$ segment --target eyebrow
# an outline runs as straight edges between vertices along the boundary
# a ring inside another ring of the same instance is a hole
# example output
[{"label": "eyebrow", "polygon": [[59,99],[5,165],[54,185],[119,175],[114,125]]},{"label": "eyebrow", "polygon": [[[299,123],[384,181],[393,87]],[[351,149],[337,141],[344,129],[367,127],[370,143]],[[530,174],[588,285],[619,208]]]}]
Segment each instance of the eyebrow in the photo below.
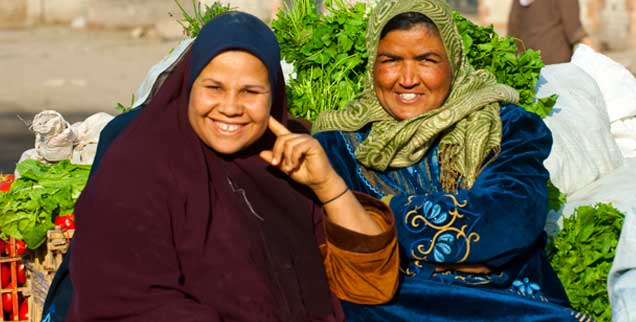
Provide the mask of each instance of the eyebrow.
[{"label": "eyebrow", "polygon": [[423,54],[422,54],[415,57],[416,60],[420,60],[428,58],[432,56],[436,57],[440,59],[443,57],[439,54],[434,52],[428,52]]},{"label": "eyebrow", "polygon": [[[441,59],[443,57],[439,54],[434,52],[426,52],[426,53],[416,56],[415,59],[418,60],[429,58],[429,57],[434,56]],[[385,56],[391,59],[398,60],[404,59],[402,58],[404,57],[390,53],[384,52],[380,52],[376,55],[379,57],[380,56]]]},{"label": "eyebrow", "polygon": [[380,52],[376,55],[379,56],[385,56],[392,59],[398,60],[402,59],[402,57],[394,54],[384,52]]},{"label": "eyebrow", "polygon": [[[264,85],[254,84],[247,84],[243,86],[243,88],[254,89],[268,90],[268,86]],[[223,85],[223,82],[216,80],[212,78],[205,78],[200,81],[202,82],[208,82],[212,83],[216,85]]]}]

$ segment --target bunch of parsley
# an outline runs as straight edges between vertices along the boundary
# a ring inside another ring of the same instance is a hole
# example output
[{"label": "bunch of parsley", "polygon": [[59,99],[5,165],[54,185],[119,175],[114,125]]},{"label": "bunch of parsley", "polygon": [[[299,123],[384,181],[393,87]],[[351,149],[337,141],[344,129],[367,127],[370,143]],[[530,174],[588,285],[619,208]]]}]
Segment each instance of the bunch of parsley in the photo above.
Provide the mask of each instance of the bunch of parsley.
[{"label": "bunch of parsley", "polygon": [[563,228],[555,238],[551,239],[548,248],[549,259],[565,288],[573,307],[578,310],[590,314],[599,321],[611,321],[611,310],[606,286],[608,275],[612,264],[624,219],[624,215],[609,204],[600,203],[593,206],[584,206],[578,207],[573,215],[568,218],[564,218]]},{"label": "bunch of parsley", "polygon": [[291,114],[308,119],[312,121],[323,111],[341,108],[362,90],[366,68],[367,58],[365,34],[367,26],[367,6],[363,3],[358,3],[349,8],[342,0],[325,0],[326,14],[320,14],[315,2],[311,0],[297,0],[280,12],[271,23],[281,47],[281,54],[285,61],[294,64],[296,78],[290,80],[288,88],[289,108]]}]

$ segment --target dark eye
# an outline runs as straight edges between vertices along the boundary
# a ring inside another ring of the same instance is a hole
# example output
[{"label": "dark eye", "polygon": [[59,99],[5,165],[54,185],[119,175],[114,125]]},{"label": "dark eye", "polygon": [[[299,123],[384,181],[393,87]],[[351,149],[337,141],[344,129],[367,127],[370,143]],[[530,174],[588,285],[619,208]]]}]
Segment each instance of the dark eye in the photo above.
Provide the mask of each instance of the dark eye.
[{"label": "dark eye", "polygon": [[382,58],[380,61],[380,63],[389,63],[397,61],[393,58]]},{"label": "dark eye", "polygon": [[260,94],[260,92],[256,90],[250,89],[246,89],[242,90],[242,94],[243,93],[251,95],[255,95]]},{"label": "dark eye", "polygon": [[221,87],[217,85],[206,85],[208,86],[204,86],[208,89],[215,91],[221,90]]},{"label": "dark eye", "polygon": [[423,62],[430,63],[439,63],[440,59],[434,56],[422,56],[424,57],[419,57],[419,59],[418,60]]}]

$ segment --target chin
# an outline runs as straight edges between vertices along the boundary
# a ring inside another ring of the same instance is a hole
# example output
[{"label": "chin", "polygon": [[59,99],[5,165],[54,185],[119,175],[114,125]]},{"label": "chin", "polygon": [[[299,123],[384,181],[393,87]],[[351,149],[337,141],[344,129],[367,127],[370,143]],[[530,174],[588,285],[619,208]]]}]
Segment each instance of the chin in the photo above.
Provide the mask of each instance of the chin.
[{"label": "chin", "polygon": [[218,153],[226,155],[229,155],[237,153],[244,149],[244,146],[237,144],[239,142],[228,142],[228,144],[220,143],[222,144],[207,144],[211,149]]}]

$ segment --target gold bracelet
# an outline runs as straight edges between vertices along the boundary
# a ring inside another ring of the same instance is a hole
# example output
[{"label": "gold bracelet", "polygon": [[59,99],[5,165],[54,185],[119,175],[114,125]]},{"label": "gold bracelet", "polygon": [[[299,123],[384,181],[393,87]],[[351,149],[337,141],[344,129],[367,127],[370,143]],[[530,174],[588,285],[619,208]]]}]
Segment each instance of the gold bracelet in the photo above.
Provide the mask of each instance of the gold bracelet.
[{"label": "gold bracelet", "polygon": [[327,204],[334,201],[339,198],[341,197],[349,191],[350,189],[347,187],[344,191],[340,193],[336,196],[322,203],[323,208],[326,204]]}]

